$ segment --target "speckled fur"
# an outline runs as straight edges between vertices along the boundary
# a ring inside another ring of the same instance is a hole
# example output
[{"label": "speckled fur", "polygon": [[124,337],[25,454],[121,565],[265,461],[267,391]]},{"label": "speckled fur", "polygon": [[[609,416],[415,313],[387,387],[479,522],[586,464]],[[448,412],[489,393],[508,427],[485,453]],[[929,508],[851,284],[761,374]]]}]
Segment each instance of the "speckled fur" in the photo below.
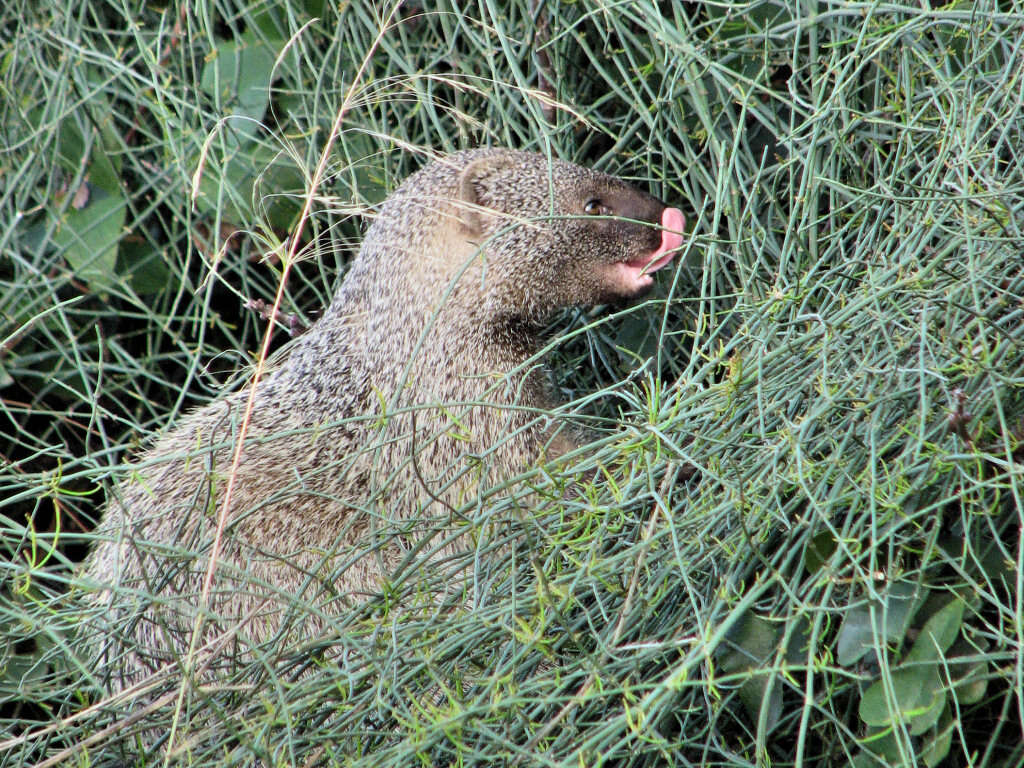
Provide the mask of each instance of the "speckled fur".
[{"label": "speckled fur", "polygon": [[[541,412],[554,406],[544,375],[530,361],[538,348],[539,327],[557,308],[624,298],[607,268],[612,262],[639,259],[659,246],[658,228],[635,223],[577,216],[588,197],[605,194],[625,201],[654,225],[662,204],[615,179],[564,162],[507,150],[478,150],[453,154],[415,173],[383,204],[348,274],[324,316],[295,343],[282,364],[259,383],[231,507],[231,522],[218,560],[216,587],[203,641],[224,635],[224,660],[279,631],[287,603],[295,597],[335,614],[377,589],[423,535],[416,520],[442,516],[491,486],[573,445],[564,432],[555,434]],[[100,586],[92,595],[107,621],[107,654],[121,654],[115,679],[123,686],[184,652],[193,623],[234,443],[248,393],[244,388],[190,414],[141,457],[110,503],[100,529],[104,537],[91,554],[85,575]],[[293,624],[299,636],[315,633],[322,622],[307,616]],[[470,530],[441,549],[440,554],[473,546]],[[416,406],[416,467],[409,461],[413,444],[409,406]]]}]

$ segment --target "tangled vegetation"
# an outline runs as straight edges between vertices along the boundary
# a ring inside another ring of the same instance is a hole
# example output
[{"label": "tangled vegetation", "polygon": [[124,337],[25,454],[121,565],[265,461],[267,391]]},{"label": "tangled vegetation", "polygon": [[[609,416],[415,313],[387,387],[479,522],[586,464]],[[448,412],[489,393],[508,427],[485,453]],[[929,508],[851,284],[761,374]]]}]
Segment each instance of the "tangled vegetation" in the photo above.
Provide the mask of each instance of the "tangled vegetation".
[{"label": "tangled vegetation", "polygon": [[[1024,447],[1024,7],[1019,3],[685,3],[514,0],[504,3],[231,3],[11,2],[0,11],[0,133],[0,629],[0,765],[428,765],[1015,766],[1024,761]],[[677,269],[664,271],[652,299],[625,311],[569,312],[554,324],[550,363],[570,416],[603,434],[564,476],[523,476],[481,502],[506,528],[516,557],[449,562],[397,578],[307,646],[268,648],[218,685],[189,685],[170,673],[116,699],[104,692],[104,675],[76,645],[76,575],[106,500],[140,446],[190,408],[242,383],[272,322],[275,348],[317,317],[358,245],[364,216],[432,153],[490,144],[545,151],[634,180],[687,212],[689,234]],[[451,572],[473,567],[466,594],[437,605]],[[267,312],[288,264],[279,314]]]}]

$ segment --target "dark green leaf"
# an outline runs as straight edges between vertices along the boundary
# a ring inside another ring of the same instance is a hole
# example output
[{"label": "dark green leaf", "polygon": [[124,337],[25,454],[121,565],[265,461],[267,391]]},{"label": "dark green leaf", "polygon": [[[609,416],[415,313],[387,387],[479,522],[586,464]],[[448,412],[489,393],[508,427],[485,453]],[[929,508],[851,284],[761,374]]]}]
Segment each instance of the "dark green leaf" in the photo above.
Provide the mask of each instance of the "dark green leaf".
[{"label": "dark green leaf", "polygon": [[223,109],[226,116],[234,115],[240,119],[230,120],[225,128],[231,138],[229,146],[237,146],[256,135],[260,128],[256,121],[262,120],[269,102],[269,90],[279,42],[272,43],[258,37],[254,30],[243,33],[237,40],[221,41],[204,68],[201,80],[201,89]]},{"label": "dark green leaf", "polygon": [[978,703],[983,698],[988,686],[988,681],[985,675],[987,665],[983,662],[971,665],[967,673],[957,681],[954,687],[955,696],[960,705],[968,705]]},{"label": "dark green leaf", "polygon": [[859,707],[859,714],[862,720],[869,725],[880,727],[892,725],[901,721],[909,721],[912,733],[922,733],[934,724],[940,715],[945,702],[945,696],[936,667],[928,664],[894,669],[891,674],[892,694],[888,692],[884,680],[877,680],[862,696]]},{"label": "dark green leaf", "polygon": [[920,753],[920,759],[927,768],[933,768],[941,762],[948,754],[952,745],[954,726],[950,708],[947,704],[930,738],[927,739]]},{"label": "dark green leaf", "polygon": [[918,637],[906,658],[906,663],[921,662],[937,662],[944,658],[944,653],[955,641],[962,622],[965,604],[960,598],[954,597],[947,605],[928,618]]},{"label": "dark green leaf", "polygon": [[831,531],[825,530],[815,535],[808,544],[805,554],[805,568],[812,573],[820,569],[831,557],[837,547],[837,543]]},{"label": "dark green leaf", "polygon": [[841,666],[851,666],[872,649],[881,649],[885,644],[902,640],[905,635],[915,608],[917,591],[915,585],[907,582],[897,582],[890,585],[882,604],[860,604],[848,610],[841,626],[837,643],[837,660]]},{"label": "dark green leaf", "polygon": [[766,620],[749,611],[732,628],[727,636],[728,644],[724,647],[719,663],[723,672],[730,673],[749,671],[751,675],[741,685],[738,693],[751,720],[758,723],[762,706],[768,706],[766,728],[770,732],[778,721],[782,710],[782,699],[781,688],[776,674],[765,669],[766,665],[771,663],[778,648],[781,625]]},{"label": "dark green leaf", "polygon": [[127,202],[121,193],[113,194],[98,187],[92,187],[88,201],[79,210],[70,206],[57,221],[52,240],[61,250],[76,277],[88,283],[98,290],[109,288],[118,282],[119,276],[116,271],[118,244],[122,236],[126,214]]}]

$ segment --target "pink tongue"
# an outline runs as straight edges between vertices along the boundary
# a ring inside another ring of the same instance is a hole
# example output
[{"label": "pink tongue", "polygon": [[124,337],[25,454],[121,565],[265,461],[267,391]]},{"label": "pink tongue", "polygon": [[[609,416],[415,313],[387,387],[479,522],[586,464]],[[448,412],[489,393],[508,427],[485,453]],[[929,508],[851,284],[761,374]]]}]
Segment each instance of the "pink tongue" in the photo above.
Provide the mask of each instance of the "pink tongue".
[{"label": "pink tongue", "polygon": [[673,251],[682,245],[682,238],[681,233],[685,224],[685,219],[681,211],[676,208],[666,208],[663,212],[661,222],[663,229],[661,246],[655,256],[655,258],[659,257],[669,251]]},{"label": "pink tongue", "polygon": [[629,267],[642,270],[640,274],[649,274],[660,269],[669,263],[672,258],[672,253],[682,245],[682,231],[686,220],[678,208],[667,208],[662,212],[661,223],[663,227],[661,245],[654,253],[639,260],[626,263]]}]

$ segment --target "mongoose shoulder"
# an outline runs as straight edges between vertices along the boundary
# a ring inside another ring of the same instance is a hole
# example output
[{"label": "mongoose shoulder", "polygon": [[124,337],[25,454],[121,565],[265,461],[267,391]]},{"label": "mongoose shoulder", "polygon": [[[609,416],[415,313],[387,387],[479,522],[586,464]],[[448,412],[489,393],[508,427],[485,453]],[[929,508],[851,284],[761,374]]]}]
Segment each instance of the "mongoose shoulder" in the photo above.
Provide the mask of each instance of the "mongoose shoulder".
[{"label": "mongoose shoulder", "polygon": [[[632,299],[648,291],[651,272],[667,264],[681,243],[682,213],[615,178],[540,155],[498,148],[453,153],[410,176],[382,205],[333,301],[315,325],[296,341],[282,364],[259,381],[218,560],[204,641],[243,652],[278,631],[284,607],[299,600],[337,612],[359,595],[373,593],[413,550],[439,555],[472,545],[465,536],[438,536],[438,522],[482,492],[573,445],[565,433],[553,432],[545,412],[556,404],[535,362],[543,323],[559,308]],[[121,683],[137,679],[187,649],[236,437],[248,393],[244,389],[190,413],[142,456],[107,507],[85,574],[103,587],[93,596],[124,645],[108,650],[119,658]],[[308,619],[299,632],[315,632],[316,619]]]}]

